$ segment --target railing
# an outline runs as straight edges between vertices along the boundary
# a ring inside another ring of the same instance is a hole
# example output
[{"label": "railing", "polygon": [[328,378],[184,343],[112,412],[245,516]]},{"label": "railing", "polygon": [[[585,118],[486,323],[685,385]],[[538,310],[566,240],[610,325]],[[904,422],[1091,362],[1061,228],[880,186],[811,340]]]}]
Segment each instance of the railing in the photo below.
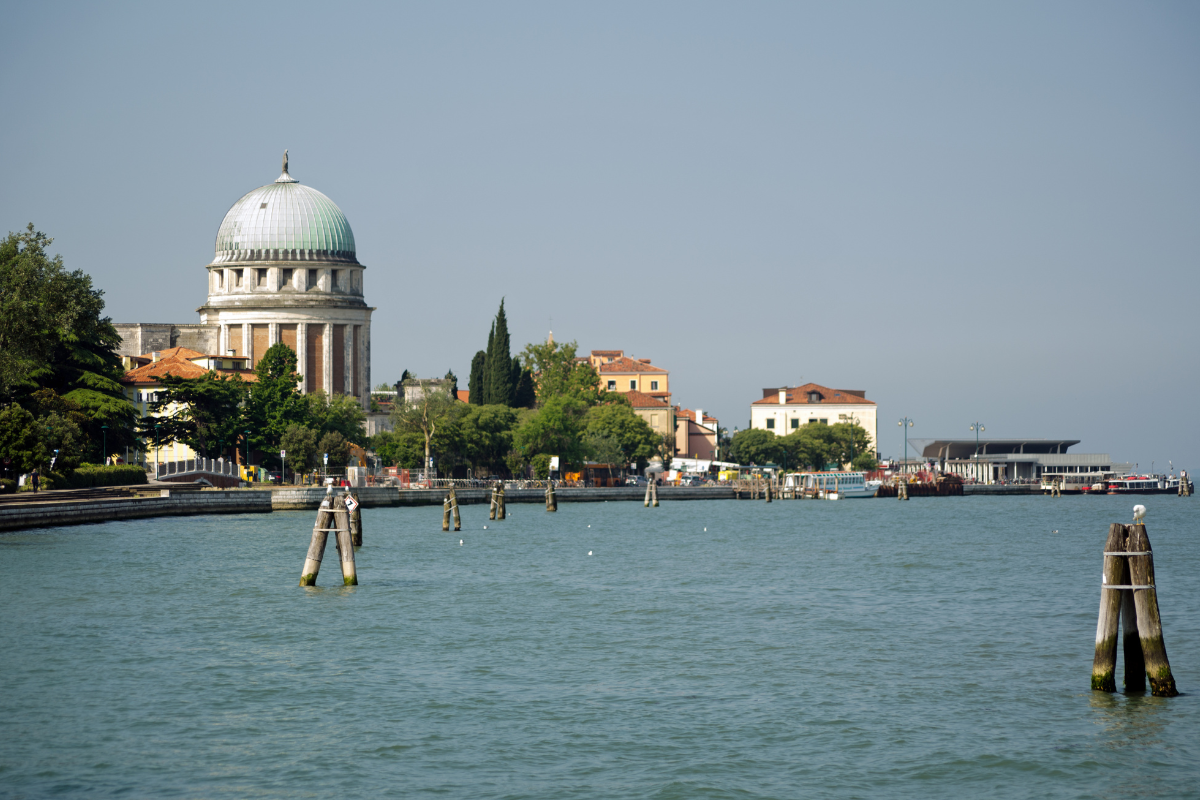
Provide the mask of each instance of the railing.
[{"label": "railing", "polygon": [[232,477],[238,477],[238,468],[234,462],[221,459],[197,458],[167,462],[146,462],[145,466],[148,476],[161,478],[168,476],[200,472],[210,474]]}]

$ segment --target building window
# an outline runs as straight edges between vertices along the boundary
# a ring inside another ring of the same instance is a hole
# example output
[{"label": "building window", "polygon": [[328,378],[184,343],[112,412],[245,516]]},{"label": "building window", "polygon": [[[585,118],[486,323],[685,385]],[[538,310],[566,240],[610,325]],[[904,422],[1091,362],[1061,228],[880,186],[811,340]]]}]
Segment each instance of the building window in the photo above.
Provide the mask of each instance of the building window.
[{"label": "building window", "polygon": [[651,382],[651,390],[656,392],[659,388],[659,382],[655,380]]},{"label": "building window", "polygon": [[616,381],[611,379],[608,383],[608,391],[616,391]]},{"label": "building window", "polygon": [[799,422],[798,418],[792,418],[790,422],[790,427],[793,429],[797,429],[799,426]]},{"label": "building window", "polygon": [[636,390],[637,388],[637,383],[636,379],[631,379],[630,382],[630,387],[629,385],[630,390]]},{"label": "building window", "polygon": [[821,419],[820,420],[820,424],[824,425],[828,425],[828,420],[829,419],[823,418]]},{"label": "building window", "polygon": [[819,421],[818,420],[814,418],[810,418],[807,424],[815,424]]},{"label": "building window", "polygon": [[766,429],[774,429],[775,425],[775,420],[772,418],[766,418]]}]

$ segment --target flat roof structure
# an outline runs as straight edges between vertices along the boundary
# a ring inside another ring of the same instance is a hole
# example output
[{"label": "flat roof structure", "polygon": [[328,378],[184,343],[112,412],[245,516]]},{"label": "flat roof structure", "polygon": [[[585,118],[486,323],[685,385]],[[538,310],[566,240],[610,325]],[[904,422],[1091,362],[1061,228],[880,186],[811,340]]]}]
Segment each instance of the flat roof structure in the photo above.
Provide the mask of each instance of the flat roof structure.
[{"label": "flat roof structure", "polygon": [[949,460],[973,458],[976,454],[983,455],[1010,454],[1057,454],[1066,453],[1069,447],[1079,444],[1080,440],[1036,439],[978,439],[932,439],[910,438],[908,444],[925,458]]}]

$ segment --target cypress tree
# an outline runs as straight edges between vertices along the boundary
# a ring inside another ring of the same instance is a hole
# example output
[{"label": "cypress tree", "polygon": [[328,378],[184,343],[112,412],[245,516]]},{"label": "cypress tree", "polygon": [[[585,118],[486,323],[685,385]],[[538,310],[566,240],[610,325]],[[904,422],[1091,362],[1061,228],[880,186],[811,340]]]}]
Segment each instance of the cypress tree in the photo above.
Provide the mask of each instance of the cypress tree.
[{"label": "cypress tree", "polygon": [[484,405],[484,388],[487,353],[481,350],[476,353],[472,360],[469,378],[469,405]]},{"label": "cypress tree", "polygon": [[510,352],[510,343],[503,298],[493,326],[493,334],[488,361],[488,403],[493,404],[511,406],[515,389]]},{"label": "cypress tree", "polygon": [[483,368],[482,391],[483,404],[493,404],[492,381],[492,363],[494,350],[495,336],[495,323],[493,322],[489,331],[487,347],[485,351],[485,359]]},{"label": "cypress tree", "polygon": [[518,382],[517,382],[514,394],[513,408],[533,408],[536,402],[536,392],[533,380],[532,372],[528,369],[521,369]]}]

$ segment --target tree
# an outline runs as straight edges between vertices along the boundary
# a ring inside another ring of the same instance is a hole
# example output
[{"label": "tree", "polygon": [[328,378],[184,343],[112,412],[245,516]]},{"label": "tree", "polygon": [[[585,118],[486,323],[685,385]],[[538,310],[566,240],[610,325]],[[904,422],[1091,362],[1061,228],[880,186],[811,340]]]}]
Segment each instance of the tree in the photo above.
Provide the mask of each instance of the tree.
[{"label": "tree", "polygon": [[869,435],[865,429],[856,423],[837,423],[828,427],[830,435],[829,461],[839,464],[851,464],[854,469],[872,469],[876,466]]},{"label": "tree", "polygon": [[296,353],[286,344],[279,343],[268,348],[255,369],[257,381],[249,384],[245,413],[248,428],[252,431],[251,442],[255,449],[262,451],[271,457],[280,449],[288,449],[282,446],[282,436],[293,426],[306,426],[311,420],[310,406],[298,389],[301,376],[296,373]]},{"label": "tree", "polygon": [[431,454],[431,440],[439,428],[451,420],[461,404],[451,398],[445,388],[432,381],[418,379],[418,385],[421,389],[420,397],[411,402],[399,399],[392,414],[393,428],[400,433],[412,433],[419,432],[424,438],[424,466],[428,465]]},{"label": "tree", "polygon": [[489,338],[489,349],[487,353],[484,403],[491,405],[512,405],[515,387],[513,378],[510,351],[510,341],[503,298],[493,324],[492,334]]},{"label": "tree", "polygon": [[290,423],[280,438],[279,447],[287,452],[286,463],[292,470],[302,471],[315,465],[314,456],[317,451],[317,432],[298,423]]},{"label": "tree", "polygon": [[474,469],[485,469],[487,474],[497,473],[507,466],[507,457],[512,449],[513,433],[517,420],[517,411],[502,405],[486,405],[482,406],[468,406],[457,421],[463,449],[463,454]]},{"label": "tree", "polygon": [[309,424],[320,433],[337,432],[346,440],[359,444],[366,442],[365,414],[358,399],[349,395],[328,395],[319,390],[304,396],[308,407],[308,416]]},{"label": "tree", "polygon": [[457,377],[452,370],[448,370],[444,379],[448,381],[448,391],[451,397],[457,399],[459,390],[458,387]]},{"label": "tree", "polygon": [[584,444],[592,460],[599,463],[606,464],[622,465],[628,462],[622,449],[620,441],[616,436],[602,432],[589,430],[584,433]]},{"label": "tree", "polygon": [[586,429],[588,436],[597,441],[601,438],[614,440],[619,450],[619,457],[613,462],[609,452],[603,460],[597,455],[597,459],[609,463],[621,463],[636,462],[641,469],[655,453],[661,437],[653,431],[649,424],[632,409],[625,397],[593,407],[586,412]]},{"label": "tree", "polygon": [[484,405],[484,388],[486,369],[487,353],[481,350],[476,353],[472,360],[469,378],[469,405]]},{"label": "tree", "polygon": [[[536,405],[537,399],[533,376],[530,369],[520,368],[512,405],[516,408],[531,408]],[[514,357],[514,362],[519,361]]]},{"label": "tree", "polygon": [[779,439],[774,433],[762,429],[752,428],[739,431],[733,436],[730,449],[732,458],[738,463],[744,465],[753,464],[760,465],[780,462],[783,451]]},{"label": "tree", "polygon": [[5,466],[6,471],[11,470],[19,474],[28,472],[42,465],[46,459],[46,449],[32,414],[18,405],[11,405],[0,411],[0,460]]},{"label": "tree", "polygon": [[514,445],[529,459],[538,454],[559,455],[563,464],[577,465],[584,461],[588,452],[583,442],[584,416],[587,406],[583,401],[567,396],[559,396],[547,400],[542,407],[518,428],[514,436]]},{"label": "tree", "polygon": [[204,376],[192,379],[163,375],[162,389],[157,392],[157,399],[148,405],[149,415],[139,420],[143,435],[162,444],[180,442],[208,458],[215,448],[222,457],[226,446],[234,446],[243,435],[245,428],[241,407],[247,395],[246,385],[238,375],[223,377],[211,370]]},{"label": "tree", "polygon": [[523,365],[531,372],[535,384],[537,401],[541,405],[553,397],[568,396],[590,405],[597,403],[601,395],[599,375],[589,362],[576,359],[577,344],[573,341],[568,343],[535,343],[527,344],[521,356]]},{"label": "tree", "polygon": [[29,396],[40,388],[49,388],[75,404],[86,419],[83,427],[90,454],[100,460],[101,426],[108,425],[107,442],[114,448],[135,444],[133,431],[136,415],[119,382],[124,372],[116,350],[122,340],[109,318],[101,316],[104,308],[103,292],[93,288],[91,278],[81,271],[67,272],[59,255],[51,259],[45,251],[53,240],[29,226],[23,234],[10,233],[0,244],[0,402],[20,402],[29,409]]},{"label": "tree", "polygon": [[317,445],[317,451],[324,466],[324,456],[328,454],[328,466],[335,467],[345,467],[350,457],[350,443],[338,431],[328,431],[321,438]]}]

